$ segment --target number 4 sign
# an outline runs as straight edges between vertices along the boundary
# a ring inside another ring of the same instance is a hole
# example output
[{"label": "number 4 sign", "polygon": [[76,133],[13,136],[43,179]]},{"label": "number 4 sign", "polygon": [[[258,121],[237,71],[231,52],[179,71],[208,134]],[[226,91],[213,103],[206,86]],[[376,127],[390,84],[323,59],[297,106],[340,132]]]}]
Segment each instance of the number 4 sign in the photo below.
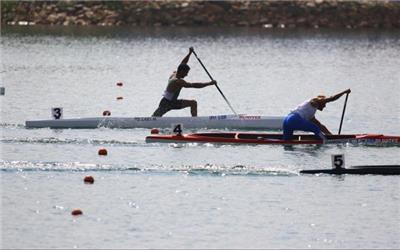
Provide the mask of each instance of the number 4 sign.
[{"label": "number 4 sign", "polygon": [[57,108],[52,108],[51,111],[52,117],[57,120],[58,119],[62,119],[63,113],[63,108],[59,107],[55,107]]},{"label": "number 4 sign", "polygon": [[181,135],[182,133],[182,124],[175,124],[177,125],[173,125],[173,132],[177,135]]},{"label": "number 4 sign", "polygon": [[332,167],[333,169],[337,168],[335,169],[345,168],[345,158],[343,154],[340,154],[336,155],[331,155],[332,165]]}]

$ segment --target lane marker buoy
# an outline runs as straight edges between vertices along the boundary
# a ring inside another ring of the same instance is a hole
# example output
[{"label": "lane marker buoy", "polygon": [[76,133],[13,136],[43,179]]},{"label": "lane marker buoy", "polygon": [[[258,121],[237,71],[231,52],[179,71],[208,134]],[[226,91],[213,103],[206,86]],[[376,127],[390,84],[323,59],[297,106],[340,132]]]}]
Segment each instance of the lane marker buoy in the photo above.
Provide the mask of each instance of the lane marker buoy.
[{"label": "lane marker buoy", "polygon": [[103,116],[110,116],[111,114],[111,112],[107,110],[106,110],[104,111],[103,112]]},{"label": "lane marker buoy", "polygon": [[103,149],[99,149],[98,154],[103,156],[107,155],[108,152],[107,151],[105,148],[101,148]]},{"label": "lane marker buoy", "polygon": [[86,176],[84,179],[84,183],[89,184],[93,184],[94,182],[94,178],[91,176]]},{"label": "lane marker buoy", "polygon": [[122,100],[124,98],[120,96],[120,97],[115,98],[118,100]]},{"label": "lane marker buoy", "polygon": [[151,128],[151,134],[159,134],[159,130],[157,128],[153,128],[152,130]]},{"label": "lane marker buoy", "polygon": [[116,85],[122,87],[123,85],[123,83],[121,82],[117,82]]},{"label": "lane marker buoy", "polygon": [[81,215],[84,213],[79,209],[74,209],[71,213],[71,215],[76,216]]}]

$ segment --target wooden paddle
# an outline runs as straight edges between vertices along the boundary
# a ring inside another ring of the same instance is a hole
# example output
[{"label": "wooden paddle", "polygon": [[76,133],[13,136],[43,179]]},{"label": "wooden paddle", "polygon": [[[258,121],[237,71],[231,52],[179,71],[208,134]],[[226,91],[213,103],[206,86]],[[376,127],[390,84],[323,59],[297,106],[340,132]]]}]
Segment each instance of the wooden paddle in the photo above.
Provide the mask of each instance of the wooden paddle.
[{"label": "wooden paddle", "polygon": [[[215,85],[222,96],[228,105],[235,115],[237,115],[237,114],[233,108],[230,103],[225,96],[221,90],[216,83]],[[208,75],[209,77],[212,81],[214,80],[202,62],[197,55],[193,49],[193,53],[201,65]]]},{"label": "wooden paddle", "polygon": [[338,133],[339,135],[341,134],[341,130],[344,117],[346,106],[349,94],[350,93],[346,93],[346,96],[344,105],[342,113],[340,125]]}]

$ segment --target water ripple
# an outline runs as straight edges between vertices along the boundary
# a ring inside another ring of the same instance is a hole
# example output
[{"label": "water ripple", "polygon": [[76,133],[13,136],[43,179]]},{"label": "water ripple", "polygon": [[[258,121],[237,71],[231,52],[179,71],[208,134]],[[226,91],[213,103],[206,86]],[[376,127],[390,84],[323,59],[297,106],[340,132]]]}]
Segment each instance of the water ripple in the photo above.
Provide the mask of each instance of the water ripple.
[{"label": "water ripple", "polygon": [[81,144],[86,145],[84,144],[99,145],[138,145],[139,143],[135,141],[130,141],[108,140],[86,139],[74,139],[62,138],[48,137],[46,138],[18,138],[0,139],[1,144],[2,143],[11,143],[22,144],[26,143],[35,144]]},{"label": "water ripple", "polygon": [[6,123],[0,123],[0,128],[25,128],[25,125],[24,124],[20,124]]},{"label": "water ripple", "polygon": [[75,162],[40,162],[18,161],[0,161],[0,171],[5,172],[65,172],[77,171],[80,172],[102,172],[127,171],[142,172],[160,174],[164,174],[179,173],[194,176],[275,176],[290,176],[299,175],[298,171],[290,169],[291,168],[281,166],[263,167],[263,168],[239,165],[230,166],[216,165],[211,164],[199,165],[175,166],[153,165],[146,166],[130,165],[102,164]]}]

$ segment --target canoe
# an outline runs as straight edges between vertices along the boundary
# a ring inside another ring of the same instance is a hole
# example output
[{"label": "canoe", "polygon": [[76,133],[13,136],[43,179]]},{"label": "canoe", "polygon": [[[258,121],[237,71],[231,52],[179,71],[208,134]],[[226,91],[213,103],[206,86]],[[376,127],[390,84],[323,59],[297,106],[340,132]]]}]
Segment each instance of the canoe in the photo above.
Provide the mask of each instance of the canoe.
[{"label": "canoe", "polygon": [[271,116],[249,115],[218,115],[214,116],[182,117],[112,117],[108,116],[100,117],[78,118],[59,119],[39,120],[29,120],[25,122],[25,128],[55,128],[59,129],[63,128],[82,129],[93,129],[101,127],[114,128],[170,128],[177,124],[182,124],[183,128],[200,128],[223,129],[245,129],[249,130],[272,129],[282,129],[283,116]]},{"label": "canoe", "polygon": [[366,165],[364,166],[353,166],[350,168],[339,168],[325,169],[303,170],[300,171],[301,174],[333,174],[337,175],[346,174],[353,174],[364,175],[368,174],[381,175],[400,175],[400,165]]},{"label": "canoe", "polygon": [[[313,134],[295,134],[293,140],[282,140],[282,134],[274,133],[244,133],[240,132],[214,133],[209,133],[177,134],[164,135],[154,134],[146,137],[146,142],[150,143],[154,142],[159,143],[212,143],[235,144],[260,144],[283,145],[288,145],[307,144],[314,145],[323,144],[322,140],[318,139]],[[325,144],[352,143],[360,143],[376,145],[400,145],[400,136],[394,136],[378,134],[348,134],[344,135],[328,135]]]}]

